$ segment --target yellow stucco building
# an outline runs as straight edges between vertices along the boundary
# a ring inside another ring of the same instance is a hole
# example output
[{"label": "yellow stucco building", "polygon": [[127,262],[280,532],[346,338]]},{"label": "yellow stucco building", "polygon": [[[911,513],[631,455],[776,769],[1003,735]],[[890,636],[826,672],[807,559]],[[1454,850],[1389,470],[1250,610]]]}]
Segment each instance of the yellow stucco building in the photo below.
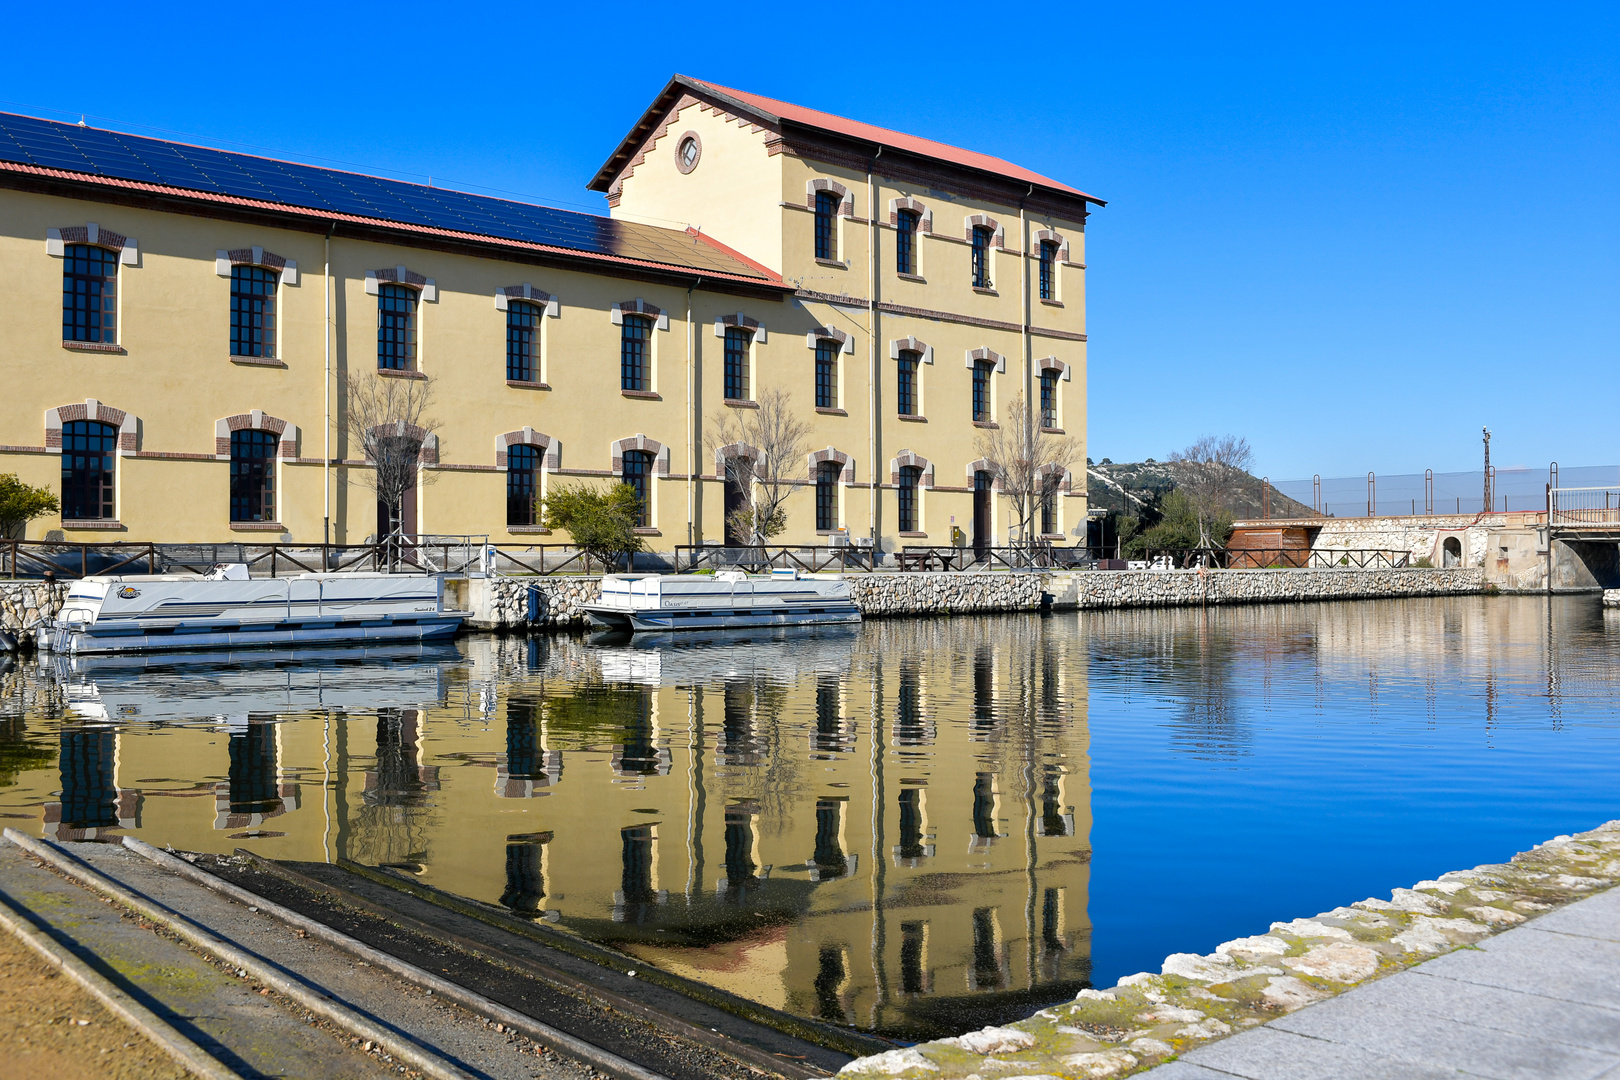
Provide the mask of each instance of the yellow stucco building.
[{"label": "yellow stucco building", "polygon": [[[432,387],[431,426],[403,523],[406,532],[542,542],[533,501],[558,479],[624,477],[644,493],[649,548],[722,540],[728,495],[723,461],[750,448],[715,442],[724,421],[779,389],[811,428],[782,543],[815,544],[841,534],[883,545],[950,543],[953,525],[977,541],[1006,542],[1008,514],[991,490],[978,439],[1016,397],[1035,403],[1043,426],[1085,442],[1084,227],[1092,195],[997,159],[677,75],[590,181],[612,210],[606,218],[0,113],[0,274],[10,285],[0,313],[0,470],[61,493],[62,515],[31,522],[26,535],[81,540],[362,542],[381,528],[362,453],[347,432],[348,385],[370,374]],[[1084,482],[1063,477],[1039,528],[1055,538],[1084,527]]]}]

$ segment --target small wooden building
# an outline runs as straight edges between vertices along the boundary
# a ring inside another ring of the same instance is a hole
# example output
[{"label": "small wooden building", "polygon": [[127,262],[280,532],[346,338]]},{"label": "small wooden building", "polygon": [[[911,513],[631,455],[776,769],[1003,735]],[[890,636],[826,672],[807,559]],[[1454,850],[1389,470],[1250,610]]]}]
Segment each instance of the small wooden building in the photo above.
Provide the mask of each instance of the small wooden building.
[{"label": "small wooden building", "polygon": [[1236,569],[1267,568],[1299,568],[1308,566],[1312,539],[1316,529],[1308,526],[1267,523],[1263,525],[1236,524],[1227,544],[1229,558],[1228,567]]}]

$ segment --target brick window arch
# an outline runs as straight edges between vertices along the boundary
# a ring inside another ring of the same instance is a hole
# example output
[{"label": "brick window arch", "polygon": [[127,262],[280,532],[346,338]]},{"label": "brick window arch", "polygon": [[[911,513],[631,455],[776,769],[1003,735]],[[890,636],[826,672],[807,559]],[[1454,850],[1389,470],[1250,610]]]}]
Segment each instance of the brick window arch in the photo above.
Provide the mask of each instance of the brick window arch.
[{"label": "brick window arch", "polygon": [[897,484],[899,480],[899,470],[910,466],[918,470],[922,487],[932,489],[935,485],[935,468],[932,462],[911,450],[903,448],[890,462],[891,483]]},{"label": "brick window arch", "polygon": [[117,457],[135,454],[139,443],[140,421],[132,414],[88,399],[84,402],[55,407],[45,411],[45,445],[61,453],[61,514],[64,522],[117,522]]},{"label": "brick window arch", "polygon": [[840,469],[840,482],[846,485],[853,485],[856,481],[856,462],[852,456],[830,446],[825,449],[814,451],[807,455],[809,480],[814,481],[819,474],[820,465],[827,463],[836,463]]},{"label": "brick window arch", "polygon": [[134,239],[91,222],[85,225],[46,229],[46,244],[48,256],[63,259],[63,285],[62,338],[65,348],[81,351],[123,352],[118,343],[118,280],[120,267],[138,267],[138,245]]}]

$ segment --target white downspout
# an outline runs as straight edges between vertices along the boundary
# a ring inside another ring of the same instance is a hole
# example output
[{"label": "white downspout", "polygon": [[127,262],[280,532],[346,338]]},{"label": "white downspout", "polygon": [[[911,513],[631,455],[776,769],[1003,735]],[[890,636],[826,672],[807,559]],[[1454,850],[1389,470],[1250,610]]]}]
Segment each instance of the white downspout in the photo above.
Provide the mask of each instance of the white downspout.
[{"label": "white downspout", "polygon": [[692,319],[692,293],[701,283],[702,279],[697,277],[687,291],[686,313],[687,335],[687,452],[687,535],[688,545],[695,545],[695,480],[698,460],[695,447],[696,430],[695,403],[695,331]]},{"label": "white downspout", "polygon": [[329,229],[324,242],[323,273],[324,312],[323,341],[325,356],[323,387],[323,544],[331,543],[331,485],[330,481],[331,443],[331,385],[332,381],[330,241],[335,222]]},{"label": "white downspout", "polygon": [[867,174],[869,233],[868,262],[869,266],[868,330],[869,342],[869,466],[871,473],[870,515],[872,538],[872,556],[874,569],[881,556],[880,484],[881,472],[878,459],[881,400],[879,381],[878,318],[877,310],[878,272],[878,226],[874,166],[884,147],[878,145],[869,163]]}]

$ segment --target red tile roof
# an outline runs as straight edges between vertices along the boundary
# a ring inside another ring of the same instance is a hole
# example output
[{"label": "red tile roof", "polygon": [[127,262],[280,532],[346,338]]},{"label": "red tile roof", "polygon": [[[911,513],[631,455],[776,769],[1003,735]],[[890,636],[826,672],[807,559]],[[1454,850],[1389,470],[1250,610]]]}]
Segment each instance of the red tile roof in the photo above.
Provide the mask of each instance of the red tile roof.
[{"label": "red tile roof", "polygon": [[996,157],[903,133],[755,94],[684,76],[676,77],[778,119],[981,171],[1088,199],[1101,205],[1102,201],[1078,189]]},{"label": "red tile roof", "polygon": [[673,77],[588,185],[591,190],[607,191],[623,169],[632,161],[642,144],[686,91],[692,91],[778,127],[798,126],[880,146],[1041,188],[1053,193],[1105,206],[1104,200],[1036,172],[995,157],[735,89],[677,74]]}]

